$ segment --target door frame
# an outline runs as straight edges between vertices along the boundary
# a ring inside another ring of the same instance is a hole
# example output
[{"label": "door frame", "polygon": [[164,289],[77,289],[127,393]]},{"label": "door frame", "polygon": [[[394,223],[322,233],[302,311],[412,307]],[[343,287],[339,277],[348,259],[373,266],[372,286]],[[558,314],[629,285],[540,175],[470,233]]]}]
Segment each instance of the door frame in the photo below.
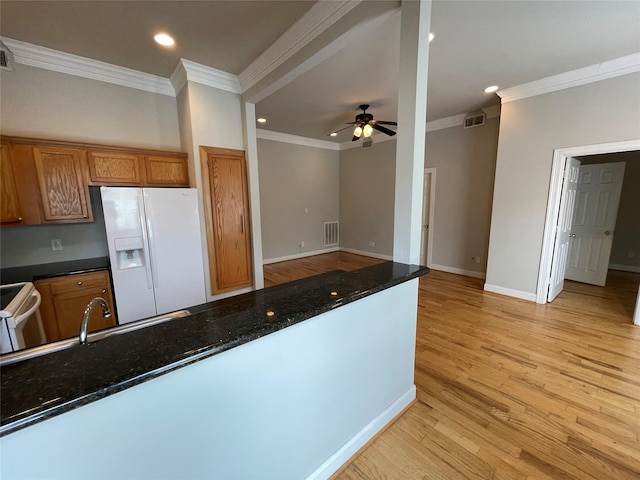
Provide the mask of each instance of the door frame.
[{"label": "door frame", "polygon": [[[435,213],[435,200],[436,178],[436,167],[426,167],[424,170],[424,175],[430,174],[429,204],[428,221],[429,228],[427,230],[427,245],[426,266],[430,268],[432,264],[433,238],[433,229]],[[421,249],[422,247],[422,238],[421,240]],[[422,229],[423,233],[424,235],[424,229]],[[422,251],[421,256],[422,258]]]},{"label": "door frame", "polygon": [[[554,242],[557,220],[560,214],[560,200],[562,191],[564,168],[568,157],[572,157],[622,152],[640,150],[640,139],[614,142],[573,147],[554,149],[548,199],[538,277],[536,293],[536,303],[543,304],[547,303],[547,296],[553,259]],[[640,316],[638,312],[640,306],[636,304],[636,318]]]}]

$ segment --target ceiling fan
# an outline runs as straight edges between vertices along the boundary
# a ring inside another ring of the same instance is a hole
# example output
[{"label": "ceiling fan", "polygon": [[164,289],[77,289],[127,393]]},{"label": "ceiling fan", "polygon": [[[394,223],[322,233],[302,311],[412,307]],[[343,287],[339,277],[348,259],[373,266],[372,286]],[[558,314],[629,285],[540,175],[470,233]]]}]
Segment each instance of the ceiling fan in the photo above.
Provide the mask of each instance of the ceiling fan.
[{"label": "ceiling fan", "polygon": [[[374,120],[373,114],[365,112],[369,108],[369,104],[363,104],[358,107],[364,112],[357,115],[354,122],[348,122],[348,125],[356,125],[353,134],[352,141],[356,141],[363,137],[370,137],[374,129],[391,136],[397,133],[381,125],[390,125],[397,126],[397,122],[389,121]],[[335,133],[351,127],[346,127],[333,133]]]}]

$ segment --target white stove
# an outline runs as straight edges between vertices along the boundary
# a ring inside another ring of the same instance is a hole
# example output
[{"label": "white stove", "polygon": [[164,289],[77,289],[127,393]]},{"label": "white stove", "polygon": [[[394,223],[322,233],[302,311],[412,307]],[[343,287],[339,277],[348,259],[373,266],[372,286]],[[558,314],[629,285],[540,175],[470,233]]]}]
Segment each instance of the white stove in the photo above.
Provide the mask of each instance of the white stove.
[{"label": "white stove", "polygon": [[40,294],[30,281],[0,286],[0,350],[3,354],[46,343],[46,339],[39,311],[41,300]]}]

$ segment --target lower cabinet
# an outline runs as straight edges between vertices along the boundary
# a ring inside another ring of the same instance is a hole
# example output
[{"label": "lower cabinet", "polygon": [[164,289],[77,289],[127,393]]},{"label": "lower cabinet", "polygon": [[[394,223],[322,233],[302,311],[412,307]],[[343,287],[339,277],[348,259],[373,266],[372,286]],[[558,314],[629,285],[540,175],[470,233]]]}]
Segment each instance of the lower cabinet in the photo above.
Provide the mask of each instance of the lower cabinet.
[{"label": "lower cabinet", "polygon": [[101,297],[105,299],[112,313],[111,317],[103,318],[101,308],[94,308],[89,321],[89,332],[105,329],[116,325],[113,297],[108,271],[90,272],[34,281],[34,285],[41,295],[42,299],[40,310],[48,343],[78,335],[84,311],[88,303],[95,297]]}]

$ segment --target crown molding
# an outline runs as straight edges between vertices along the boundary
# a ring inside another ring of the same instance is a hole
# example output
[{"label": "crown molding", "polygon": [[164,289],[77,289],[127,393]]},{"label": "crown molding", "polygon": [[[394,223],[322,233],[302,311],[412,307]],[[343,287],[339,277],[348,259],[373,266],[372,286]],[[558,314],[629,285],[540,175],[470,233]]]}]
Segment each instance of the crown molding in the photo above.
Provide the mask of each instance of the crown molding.
[{"label": "crown molding", "polygon": [[363,0],[351,0],[349,1],[323,1],[317,2],[293,25],[284,33],[255,60],[239,74],[239,80],[243,93],[251,88],[285,62],[359,4]]},{"label": "crown molding", "polygon": [[173,87],[176,97],[188,82],[187,73],[184,67],[181,58],[177,64],[169,79],[171,84]]},{"label": "crown molding", "polygon": [[286,143],[312,147],[333,150],[340,150],[340,144],[334,142],[316,139],[294,135],[277,132],[261,129],[256,129],[256,135],[259,139],[276,141]]},{"label": "crown molding", "polygon": [[[236,94],[240,94],[241,90],[238,76],[210,67],[188,60],[181,58],[176,69],[171,76],[171,83],[174,84],[174,74],[176,82],[181,87],[175,90],[177,94],[187,81],[187,80]],[[181,77],[180,69],[184,70],[184,78]]]},{"label": "crown molding", "polygon": [[[397,136],[391,136],[381,133],[375,132],[371,137],[374,144],[386,142],[386,141],[397,140]],[[343,150],[357,148],[362,148],[362,142],[359,140],[354,142],[350,140],[348,141],[344,141],[339,144],[341,152]]]},{"label": "crown molding", "polygon": [[469,114],[463,113],[427,122],[426,127],[426,132],[430,132],[444,129],[454,127],[462,127],[464,122],[464,118]]},{"label": "crown molding", "polygon": [[555,75],[538,80],[495,92],[501,97],[502,103],[506,103],[548,93],[591,83],[640,71],[640,52],[609,61]]},{"label": "crown molding", "polygon": [[164,95],[169,96],[175,96],[174,90],[169,79],[123,67],[51,49],[8,38],[2,36],[2,40],[13,53],[15,62],[21,64],[104,82]]}]

